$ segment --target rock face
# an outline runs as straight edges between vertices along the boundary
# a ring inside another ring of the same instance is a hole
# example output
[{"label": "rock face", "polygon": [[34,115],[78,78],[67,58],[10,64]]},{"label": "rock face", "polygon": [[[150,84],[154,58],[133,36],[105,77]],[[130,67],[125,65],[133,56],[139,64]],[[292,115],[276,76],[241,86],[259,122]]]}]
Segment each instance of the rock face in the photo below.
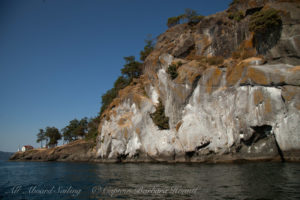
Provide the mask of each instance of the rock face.
[{"label": "rock face", "polygon": [[[233,5],[226,11],[205,18],[195,26],[184,24],[173,27],[158,37],[155,49],[148,57],[144,66],[144,74],[140,79],[136,79],[131,85],[121,91],[118,96],[104,113],[100,124],[96,158],[101,161],[129,161],[210,162],[244,160],[299,160],[300,140],[300,66],[300,44],[298,40],[300,33],[300,4],[296,2],[282,1],[260,1],[243,1],[239,4]],[[269,8],[279,9],[282,22],[281,34],[275,45],[270,45],[265,54],[260,54],[253,41],[253,33],[249,31],[249,21],[254,13]],[[155,111],[160,98],[163,103],[170,129],[161,131],[149,115]],[[170,64],[182,63],[177,70],[178,76],[173,81],[167,71]],[[244,19],[237,21],[228,18],[229,13],[241,10],[244,12]],[[222,56],[226,59],[221,63],[211,63],[207,60],[217,58],[213,56]],[[239,53],[245,52],[246,56],[232,57],[235,52]]]},{"label": "rock face", "polygon": [[[154,51],[148,56],[144,64],[144,74],[138,79],[134,79],[132,83],[121,91],[101,117],[97,142],[94,150],[84,144],[77,150],[70,147],[56,148],[53,152],[17,154],[11,159],[28,160],[90,160],[104,162],[150,162],[155,161],[178,162],[228,162],[244,160],[275,160],[300,161],[300,5],[299,1],[277,0],[240,0],[227,10],[205,18],[195,25],[182,24],[174,26],[158,37]],[[255,40],[255,33],[248,30],[252,15],[271,8],[276,9],[281,18],[280,27],[262,38],[267,40]],[[169,129],[161,130],[150,116],[155,112],[160,101],[164,106],[164,114],[169,120]],[[173,80],[167,72],[170,64],[177,66],[177,77]]]}]

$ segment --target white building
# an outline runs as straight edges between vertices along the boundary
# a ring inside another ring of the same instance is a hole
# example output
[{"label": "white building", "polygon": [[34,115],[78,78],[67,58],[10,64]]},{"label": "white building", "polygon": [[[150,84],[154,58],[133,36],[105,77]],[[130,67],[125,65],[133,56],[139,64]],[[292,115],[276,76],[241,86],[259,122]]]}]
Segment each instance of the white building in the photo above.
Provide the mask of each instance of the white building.
[{"label": "white building", "polygon": [[29,145],[24,145],[22,148],[22,152],[26,152],[25,151],[33,149],[33,147]]}]

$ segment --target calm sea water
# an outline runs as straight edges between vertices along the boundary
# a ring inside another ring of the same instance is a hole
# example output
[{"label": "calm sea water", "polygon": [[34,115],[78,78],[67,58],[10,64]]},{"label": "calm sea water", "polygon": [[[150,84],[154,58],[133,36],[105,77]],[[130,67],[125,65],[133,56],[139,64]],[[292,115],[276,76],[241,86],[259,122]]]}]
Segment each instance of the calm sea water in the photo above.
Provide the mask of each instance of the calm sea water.
[{"label": "calm sea water", "polygon": [[41,162],[14,162],[0,161],[0,199],[116,199],[228,199],[300,199],[300,164],[294,163],[258,163],[236,164],[111,164],[77,163]]}]

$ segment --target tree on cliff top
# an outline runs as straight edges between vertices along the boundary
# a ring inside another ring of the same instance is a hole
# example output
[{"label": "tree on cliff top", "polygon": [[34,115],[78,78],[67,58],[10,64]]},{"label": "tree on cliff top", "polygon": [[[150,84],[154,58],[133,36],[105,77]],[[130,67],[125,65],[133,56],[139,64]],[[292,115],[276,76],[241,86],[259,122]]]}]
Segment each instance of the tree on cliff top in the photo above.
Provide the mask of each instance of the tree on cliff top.
[{"label": "tree on cliff top", "polygon": [[196,24],[202,20],[204,16],[200,15],[197,14],[197,11],[187,8],[186,10],[185,8],[185,13],[175,17],[172,17],[168,18],[167,25],[169,28],[176,25],[181,23],[182,21],[183,23],[185,22],[189,24],[190,25]]},{"label": "tree on cliff top", "polygon": [[145,40],[146,46],[145,44],[144,50],[140,51],[140,59],[141,61],[145,61],[148,55],[153,51],[154,47],[154,41],[151,37],[150,35],[149,38]]},{"label": "tree on cliff top", "polygon": [[59,140],[61,139],[61,135],[59,131],[56,127],[46,127],[45,136],[49,138],[49,141],[47,145],[51,147],[53,147],[57,145],[58,141]]},{"label": "tree on cliff top", "polygon": [[42,142],[43,144],[44,139],[45,141],[46,139],[45,131],[43,129],[39,129],[39,133],[37,134],[37,138],[36,142],[38,143],[41,142],[41,149],[43,147]]},{"label": "tree on cliff top", "polygon": [[167,25],[169,28],[174,26],[178,24],[180,24],[180,20],[182,19],[182,15],[178,16],[168,18]]},{"label": "tree on cliff top", "polygon": [[142,63],[139,62],[135,60],[135,56],[127,56],[129,57],[124,57],[125,61],[126,62],[124,66],[121,70],[121,73],[126,76],[130,79],[137,78],[142,74]]},{"label": "tree on cliff top", "polygon": [[78,139],[78,137],[82,137],[83,138],[87,134],[88,128],[88,121],[86,117],[85,117],[80,120],[80,121],[76,119],[71,120],[67,126],[62,129],[62,133],[64,138],[64,141],[70,142]]},{"label": "tree on cliff top", "polygon": [[100,122],[100,118],[98,115],[97,117],[91,118],[88,123],[88,132],[86,136],[86,138],[87,140],[92,139],[93,139],[95,143],[96,141],[96,140],[98,133],[98,127]]},{"label": "tree on cliff top", "polygon": [[117,97],[119,91],[129,85],[133,78],[138,78],[141,74],[142,76],[142,63],[139,62],[135,60],[135,56],[127,56],[129,57],[124,57],[125,63],[125,64],[121,70],[122,76],[121,76],[115,81],[114,86],[113,88],[109,90],[104,94],[103,94],[101,98],[102,100],[102,105],[100,111],[100,116],[113,100],[113,99]]}]

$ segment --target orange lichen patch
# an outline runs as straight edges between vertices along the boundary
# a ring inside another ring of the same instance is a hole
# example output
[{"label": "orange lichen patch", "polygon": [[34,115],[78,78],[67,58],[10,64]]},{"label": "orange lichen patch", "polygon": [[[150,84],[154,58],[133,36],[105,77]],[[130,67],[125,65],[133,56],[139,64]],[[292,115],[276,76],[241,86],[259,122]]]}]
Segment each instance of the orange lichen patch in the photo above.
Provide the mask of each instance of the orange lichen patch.
[{"label": "orange lichen patch", "polygon": [[204,35],[202,40],[201,40],[203,47],[201,53],[203,55],[207,49],[208,49],[212,42],[210,38],[208,36]]},{"label": "orange lichen patch", "polygon": [[176,125],[176,132],[178,132],[178,131],[181,126],[183,122],[184,121],[179,121]]},{"label": "orange lichen patch", "polygon": [[300,71],[300,66],[296,66],[294,67],[289,69],[288,71],[292,72],[296,72]]},{"label": "orange lichen patch", "polygon": [[145,78],[145,82],[142,83],[145,85],[149,83],[147,82],[151,83],[151,81],[149,79],[153,80],[158,79],[157,73],[156,73],[154,69],[150,69],[146,71],[145,72],[147,76],[147,78]]},{"label": "orange lichen patch", "polygon": [[120,118],[118,122],[118,125],[121,126],[122,126],[126,123],[127,119],[123,118]]},{"label": "orange lichen patch", "polygon": [[220,69],[216,68],[214,68],[212,73],[211,74],[210,78],[207,80],[206,87],[206,92],[210,94],[211,94],[214,89],[215,88],[219,86],[221,80],[222,72]]},{"label": "orange lichen patch", "polygon": [[158,65],[159,61],[159,57],[161,54],[161,53],[158,49],[157,51],[153,51],[147,58],[147,63],[149,60],[149,63],[153,66],[154,66]]},{"label": "orange lichen patch", "polygon": [[127,128],[125,128],[123,133],[125,138],[126,138],[127,141],[128,138],[128,132]]},{"label": "orange lichen patch", "polygon": [[190,84],[192,84],[196,78],[197,76],[201,75],[205,68],[204,66],[200,66],[202,65],[198,62],[194,60],[178,68],[177,73],[178,71],[178,76],[175,80],[176,83],[181,84],[186,82],[186,81]]},{"label": "orange lichen patch", "polygon": [[261,90],[255,90],[253,95],[255,96],[253,96],[254,100],[254,104],[257,105],[263,102],[264,98],[264,96]]},{"label": "orange lichen patch", "polygon": [[254,33],[251,33],[250,37],[242,42],[236,50],[232,53],[232,57],[236,59],[245,59],[250,57],[254,57],[257,53],[256,49],[254,47],[253,41],[253,37]]},{"label": "orange lichen patch", "polygon": [[278,76],[280,76],[279,81],[280,79],[280,83],[285,83],[285,76],[279,75],[278,73]]},{"label": "orange lichen patch", "polygon": [[144,80],[149,80],[143,76],[139,77],[141,78],[135,79],[133,80],[131,84],[118,92],[118,96],[117,96],[103,113],[101,116],[101,119],[105,117],[107,119],[105,120],[110,120],[111,116],[112,116],[116,117],[116,113],[117,114],[114,108],[118,107],[124,100],[131,100],[139,106],[143,100],[147,98],[146,95],[144,88],[146,86],[143,84]]},{"label": "orange lichen patch", "polygon": [[176,44],[172,42],[170,43],[168,43],[167,47],[167,51],[169,51],[173,50],[176,46]]},{"label": "orange lichen patch", "polygon": [[251,58],[243,59],[245,60],[241,61],[247,65],[251,65],[249,64],[256,62],[263,63],[263,59],[259,57],[249,57]]},{"label": "orange lichen patch", "polygon": [[139,136],[141,132],[140,128],[136,128],[135,132],[136,132]]},{"label": "orange lichen patch", "polygon": [[271,100],[268,98],[267,97],[264,101],[265,105],[264,103],[265,107],[264,106],[265,109],[265,113],[271,113],[272,109]]},{"label": "orange lichen patch", "polygon": [[[177,58],[176,58],[172,61],[171,65],[172,64],[178,65],[178,63],[185,64],[187,63],[187,61],[183,59]],[[179,65],[179,67],[180,67],[180,66]]]},{"label": "orange lichen patch", "polygon": [[118,125],[121,127],[128,127],[132,125],[131,119],[133,115],[133,113],[131,112],[126,112],[128,113],[123,114],[120,118],[118,122]]},{"label": "orange lichen patch", "polygon": [[187,97],[186,96],[185,90],[182,89],[182,87],[175,87],[171,89],[175,92],[176,95],[176,98],[181,98],[179,99],[183,100]]},{"label": "orange lichen patch", "polygon": [[243,48],[253,48],[254,47],[253,43],[253,39],[254,33],[252,32],[249,39],[243,41],[241,45]]},{"label": "orange lichen patch", "polygon": [[246,84],[248,80],[248,77],[247,76],[243,76],[240,82],[240,84]]},{"label": "orange lichen patch", "polygon": [[114,110],[112,110],[111,113],[115,118],[117,114],[118,113]]},{"label": "orange lichen patch", "polygon": [[227,72],[226,76],[227,86],[232,86],[236,84],[242,77],[242,75],[246,67],[246,64],[244,63],[239,63],[239,64],[233,67],[229,67],[227,68]]},{"label": "orange lichen patch", "polygon": [[248,68],[247,75],[247,77],[253,81],[254,83],[264,85],[269,85],[270,83],[270,82],[264,72],[252,67],[253,68]]},{"label": "orange lichen patch", "polygon": [[296,103],[295,106],[299,111],[300,109],[300,103]]},{"label": "orange lichen patch", "polygon": [[219,87],[220,92],[221,91],[223,91],[227,90],[227,87],[226,86],[221,86],[223,87]]},{"label": "orange lichen patch", "polygon": [[192,49],[189,53],[185,58],[187,60],[197,60],[198,58],[198,56],[196,54],[196,49]]},{"label": "orange lichen patch", "polygon": [[282,97],[283,97],[285,101],[290,101],[294,98],[297,93],[297,91],[295,90],[287,89],[284,87],[282,91],[283,91],[282,93]]},{"label": "orange lichen patch", "polygon": [[137,105],[140,110],[141,108],[141,107],[144,97],[138,94],[133,94],[133,102]]},{"label": "orange lichen patch", "polygon": [[[204,57],[199,55],[204,55],[206,50],[208,49],[211,44],[211,41],[208,36],[204,35],[199,35],[201,36],[196,35],[195,40],[196,42],[197,40],[195,47],[197,48],[195,48],[184,58],[188,60],[193,60],[202,61]],[[201,47],[200,49],[196,47]],[[198,50],[198,54],[197,56],[197,52]]]}]

